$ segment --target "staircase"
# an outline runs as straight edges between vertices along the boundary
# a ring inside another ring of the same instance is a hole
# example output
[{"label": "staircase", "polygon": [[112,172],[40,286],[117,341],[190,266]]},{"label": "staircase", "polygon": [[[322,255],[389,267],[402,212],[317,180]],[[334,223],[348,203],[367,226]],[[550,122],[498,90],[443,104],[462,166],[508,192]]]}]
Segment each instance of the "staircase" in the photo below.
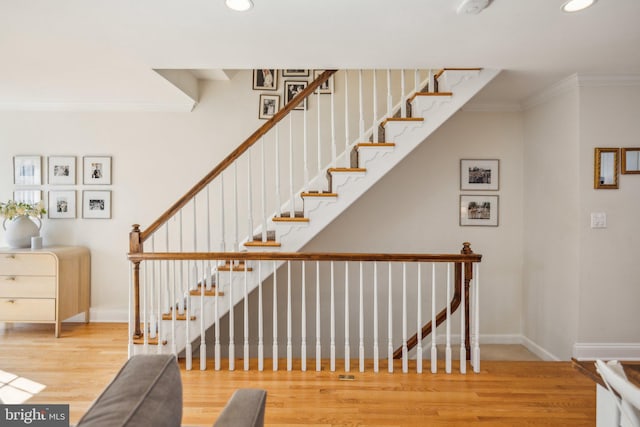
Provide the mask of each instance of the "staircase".
[{"label": "staircase", "polygon": [[[259,269],[250,261],[238,262],[232,253],[276,251],[291,254],[296,253],[463,106],[499,73],[495,70],[479,69],[443,69],[438,72],[426,71],[397,72],[395,76],[386,70],[386,90],[377,90],[385,72],[371,72],[369,78],[361,71],[324,72],[157,220],[144,231],[136,224],[130,234],[133,293],[130,310],[135,313],[131,328],[130,354],[154,351],[191,354],[194,344],[200,342],[201,367],[206,354],[206,344],[202,332],[214,326],[216,339],[220,336],[218,319],[228,314],[233,324],[233,308],[286,261],[261,262]],[[316,89],[330,77],[344,83],[342,98],[319,94],[311,96]],[[314,110],[293,111],[303,101],[316,101]],[[229,347],[229,362],[232,369],[235,350],[233,342]],[[342,145],[337,142],[338,127],[344,133]],[[356,98],[350,96],[353,87],[359,88]],[[214,245],[221,250],[213,256],[211,250]],[[338,126],[336,116],[342,117],[343,127]],[[178,262],[166,261],[169,253]],[[184,322],[185,328],[175,327],[178,322]],[[363,90],[368,81],[372,89]]]}]

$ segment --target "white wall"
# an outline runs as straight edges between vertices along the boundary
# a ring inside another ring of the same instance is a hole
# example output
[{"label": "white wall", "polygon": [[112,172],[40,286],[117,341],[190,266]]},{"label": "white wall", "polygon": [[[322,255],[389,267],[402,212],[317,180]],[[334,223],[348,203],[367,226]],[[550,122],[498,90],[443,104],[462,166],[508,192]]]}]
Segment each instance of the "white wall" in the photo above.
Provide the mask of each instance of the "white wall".
[{"label": "white wall", "polygon": [[580,160],[577,155],[579,122],[578,109],[578,90],[574,79],[560,83],[558,94],[528,109],[524,115],[524,182],[522,195],[524,206],[524,269],[523,273],[524,295],[524,335],[549,358],[568,359],[577,334],[579,285],[579,228],[577,219],[579,215],[578,169]]}]

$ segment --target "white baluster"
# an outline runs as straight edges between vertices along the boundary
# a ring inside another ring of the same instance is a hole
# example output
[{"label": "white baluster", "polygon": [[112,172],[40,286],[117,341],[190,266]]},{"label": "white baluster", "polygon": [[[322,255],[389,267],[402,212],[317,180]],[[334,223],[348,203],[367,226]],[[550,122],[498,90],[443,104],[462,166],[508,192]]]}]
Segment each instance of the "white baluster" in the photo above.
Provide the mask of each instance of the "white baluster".
[{"label": "white baluster", "polygon": [[293,151],[293,131],[292,120],[293,114],[289,114],[289,180],[290,214],[290,218],[294,218],[295,216],[294,188],[294,174]]},{"label": "white baluster", "polygon": [[[176,333],[176,317],[177,313],[176,306],[176,294],[175,289],[176,285],[175,270],[175,261],[167,261],[167,267],[168,279],[170,290],[170,300],[172,301],[171,308],[171,342],[172,353],[177,356]],[[169,275],[171,265],[174,266],[173,270],[174,275]],[[170,279],[173,278],[173,280]]]},{"label": "white baluster", "polygon": [[431,353],[431,373],[437,373],[437,336],[436,329],[437,331],[436,316],[436,284],[435,263],[432,263],[432,291],[431,304],[432,302],[431,311],[432,315],[431,324],[431,334],[432,338]]},{"label": "white baluster", "polygon": [[420,92],[420,73],[419,69],[415,69],[414,72],[414,92],[416,93]]},{"label": "white baluster", "polygon": [[[204,314],[205,312],[204,304],[205,288],[205,283],[202,283],[201,289],[200,302],[200,361],[200,370],[206,370],[206,365],[207,361],[206,354],[206,344],[205,335],[206,331],[205,318]],[[207,279],[210,279],[206,281],[211,282],[211,273],[210,268],[206,269],[207,261],[202,261],[202,268],[203,272],[206,272]],[[191,298],[187,292],[186,297],[187,301]],[[209,291],[211,287],[209,282],[209,284]],[[189,302],[186,303],[189,305]]]},{"label": "white baluster", "polygon": [[263,291],[262,268],[262,262],[258,260],[258,369],[261,373],[264,369],[264,323],[263,300]]},{"label": "white baluster", "polygon": [[133,286],[134,268],[133,263],[130,268],[129,274],[128,303],[128,330],[127,334],[128,352],[128,358],[131,358],[134,354],[134,347],[133,336],[135,331],[134,327],[133,310],[133,297],[134,290]]},{"label": "white baluster", "polygon": [[261,173],[262,177],[261,184],[261,196],[262,218],[262,241],[265,242],[267,241],[267,220],[266,191],[266,176],[265,153],[265,142],[263,137],[261,141]]},{"label": "white baluster", "polygon": [[473,348],[473,369],[475,373],[480,373],[480,358],[479,335],[479,286],[480,282],[479,273],[479,264],[475,263],[473,265],[475,271],[473,283],[474,285],[472,289],[474,298],[473,299],[474,326],[474,330],[473,337],[474,335]]},{"label": "white baluster", "polygon": [[[185,323],[186,347],[185,351],[186,357],[185,366],[187,370],[192,370],[192,353],[193,353],[191,341],[191,333],[190,328],[191,320],[191,314],[192,310],[191,303],[189,298],[186,305],[186,318]],[[196,261],[193,261],[192,268],[192,281],[197,289],[198,275]],[[201,329],[204,330],[204,327]]]},{"label": "white baluster", "polygon": [[[157,289],[156,274],[156,265],[157,265],[155,261],[151,261],[150,267],[151,273],[151,279],[150,293],[149,297],[151,306],[150,309],[151,315],[150,313],[149,337],[153,338],[157,336],[157,327],[158,321],[157,314],[159,314],[159,304],[157,310],[153,308],[156,306],[156,300],[155,296],[160,294],[160,290]],[[155,252],[155,235],[153,235],[151,239],[151,253]],[[147,333],[145,329],[145,336]]]},{"label": "white baluster", "polygon": [[361,68],[358,71],[359,95],[359,141],[365,141],[365,134],[364,136],[365,130],[364,114],[363,99],[363,78]]},{"label": "white baluster", "polygon": [[[144,351],[146,355],[148,349],[149,327],[149,321],[147,315],[148,293],[147,289],[149,284],[148,282],[149,278],[148,272],[149,264],[148,262],[144,262],[142,270],[144,279],[141,281],[143,285],[142,294],[142,327],[143,341]],[[128,335],[132,338],[132,333]]]},{"label": "white baluster", "polygon": [[416,368],[416,373],[422,373],[423,369],[423,357],[422,334],[422,294],[421,290],[422,276],[421,262],[417,264],[417,274],[417,325],[417,333]]},{"label": "white baluster", "polygon": [[432,92],[432,93],[436,92],[435,83],[435,77],[433,71],[434,70],[429,69],[428,72],[428,92]]},{"label": "white baluster", "polygon": [[281,216],[281,202],[280,179],[280,165],[279,142],[279,124],[277,124],[275,130],[275,182],[276,204],[276,216],[279,217]]},{"label": "white baluster", "polygon": [[378,336],[379,330],[378,321],[379,323],[378,314],[378,267],[378,263],[374,261],[374,290],[373,313],[373,354],[374,372],[378,373],[379,369],[379,347]]},{"label": "white baluster", "polygon": [[247,151],[247,192],[248,200],[247,198],[248,214],[248,225],[249,241],[254,241],[253,213],[252,194],[252,176],[251,147]]},{"label": "white baluster", "polygon": [[321,101],[322,97],[318,94],[317,105],[317,159],[318,173],[321,174],[323,165],[322,164],[322,155],[321,124]]},{"label": "white baluster", "polygon": [[[171,293],[169,280],[170,276],[169,271],[169,263],[165,261],[165,292],[166,302],[165,309],[170,310],[169,313],[175,309],[175,299],[171,299]],[[168,222],[165,227],[165,246],[169,251],[169,227]],[[182,220],[180,215],[180,223],[182,226]],[[182,227],[181,225],[180,229],[181,231]],[[179,240],[182,242],[182,239]]]},{"label": "white baluster", "polygon": [[330,303],[330,371],[333,372],[335,371],[335,355],[336,351],[335,342],[335,300],[334,267],[334,263],[335,262],[331,261],[331,265],[330,296],[331,296]]},{"label": "white baluster", "polygon": [[392,108],[393,108],[392,101],[392,96],[391,77],[391,73],[390,69],[387,69],[386,75],[387,79],[387,117],[389,118],[393,117],[393,113]]},{"label": "white baluster", "polygon": [[461,286],[460,322],[461,328],[460,351],[460,373],[466,374],[466,357],[465,334],[465,272],[466,268],[464,263],[462,263],[461,266],[462,273],[461,274],[462,279]]},{"label": "white baluster", "polygon": [[158,261],[158,275],[157,298],[157,317],[156,315],[157,323],[157,353],[162,355],[163,336],[163,325],[162,316],[163,312],[162,301],[162,283],[163,279],[162,270],[162,261]]},{"label": "white baluster", "polygon": [[378,99],[377,78],[377,74],[375,68],[373,71],[373,131],[373,142],[378,144],[379,140],[378,123],[379,123],[378,108]]},{"label": "white baluster", "polygon": [[393,264],[389,263],[388,274],[388,372],[393,373],[393,353],[392,330],[393,325],[392,316],[393,312],[392,291],[392,265]]},{"label": "white baluster", "polygon": [[292,371],[292,299],[291,292],[292,294],[291,273],[291,261],[287,261],[287,343],[286,347],[287,359],[287,371]]},{"label": "white baluster", "polygon": [[349,308],[349,263],[345,261],[345,301],[344,299],[345,307],[345,318],[344,322],[345,340],[344,361],[345,365],[345,372],[350,372],[350,359],[349,326],[349,321],[350,317]]},{"label": "white baluster", "polygon": [[308,190],[309,180],[308,151],[308,135],[307,130],[308,132],[307,113],[306,107],[303,111],[303,170],[304,174],[303,178],[304,178],[303,188],[305,191]]},{"label": "white baluster", "polygon": [[446,373],[450,374],[452,370],[452,361],[451,338],[450,326],[451,320],[450,321],[451,313],[451,299],[450,295],[451,283],[451,263],[447,263],[447,283],[446,298],[447,302],[446,311],[446,343],[445,356],[446,360],[445,371]]},{"label": "white baluster", "polygon": [[321,321],[320,312],[321,314],[320,305],[320,262],[316,260],[316,371],[321,371]]},{"label": "white baluster", "polygon": [[273,367],[273,371],[278,371],[278,346],[277,342],[278,338],[278,320],[277,313],[278,315],[277,302],[277,266],[275,261],[273,261],[273,322],[273,342],[272,351]]},{"label": "white baluster", "polygon": [[234,337],[235,333],[234,329],[235,325],[234,316],[234,299],[233,290],[234,288],[232,279],[234,260],[230,261],[229,276],[229,287],[228,285],[229,293],[229,345],[228,352],[229,366],[229,370],[231,371],[235,370],[235,348]]},{"label": "white baluster", "polygon": [[[244,370],[247,371],[249,370],[249,322],[248,299],[248,262],[246,259],[244,265],[245,266],[244,273],[244,314],[243,324],[244,328],[244,350],[243,354]],[[234,308],[231,306],[230,310]]]},{"label": "white baluster", "polygon": [[[222,172],[220,175],[220,196],[219,200],[220,208],[220,231],[221,235],[220,252],[226,252],[225,231],[225,211],[224,188],[224,175]],[[217,286],[220,286],[219,282],[217,282]]]},{"label": "white baluster", "polygon": [[348,70],[345,69],[344,73],[345,93],[345,109],[344,107],[345,115],[345,147],[348,147],[351,141],[350,139],[349,124],[349,98],[348,75]]},{"label": "white baluster", "polygon": [[401,117],[407,117],[406,103],[405,88],[405,71],[406,70],[402,69],[400,70],[401,76],[401,99],[400,97],[401,103]]},{"label": "white baluster", "polygon": [[237,252],[239,249],[239,220],[238,197],[238,184],[237,167],[238,161],[234,161],[234,180],[233,184],[234,200],[235,232],[234,240],[233,245],[233,250]]},{"label": "white baluster", "polygon": [[407,331],[407,288],[406,290],[407,281],[406,262],[403,262],[402,267],[403,278],[402,291],[402,335],[402,369],[403,373],[408,373],[408,360]]},{"label": "white baluster", "polygon": [[218,269],[216,269],[216,296],[214,300],[214,310],[215,326],[214,331],[215,335],[214,350],[214,369],[218,372],[221,368],[221,354],[220,331],[220,320],[219,301],[220,297],[219,294],[221,287],[220,277],[220,273]]},{"label": "white baluster", "polygon": [[335,96],[333,90],[330,95],[331,119],[331,147],[332,159],[331,164],[332,162],[333,167],[336,167],[337,149],[335,121]]},{"label": "white baluster", "polygon": [[[179,252],[183,253],[183,227],[182,208],[179,212]],[[181,261],[180,266],[180,275],[181,289],[186,282],[186,292],[190,291],[191,282],[187,279],[186,281],[184,277],[183,264]],[[185,314],[185,309],[184,302],[181,298],[177,305],[179,314]],[[167,222],[167,229],[166,241],[167,251],[169,251],[169,243],[168,226]],[[172,299],[172,304],[176,305],[175,304],[175,299]]]},{"label": "white baluster", "polygon": [[306,355],[307,351],[306,346],[306,285],[306,265],[305,261],[302,261],[302,270],[301,293],[301,371],[307,371]]},{"label": "white baluster", "polygon": [[360,264],[359,275],[359,371],[364,373],[364,297],[363,293],[364,293],[363,263],[361,260]]}]

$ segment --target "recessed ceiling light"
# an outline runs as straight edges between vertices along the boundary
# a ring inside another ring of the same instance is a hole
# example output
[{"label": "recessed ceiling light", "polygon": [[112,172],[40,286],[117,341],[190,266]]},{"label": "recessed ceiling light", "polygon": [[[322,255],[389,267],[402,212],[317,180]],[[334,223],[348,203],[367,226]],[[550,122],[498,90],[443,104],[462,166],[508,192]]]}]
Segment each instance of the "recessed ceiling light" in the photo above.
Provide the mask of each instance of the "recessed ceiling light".
[{"label": "recessed ceiling light", "polygon": [[577,12],[585,9],[593,5],[597,0],[569,0],[562,5],[562,10],[565,12]]},{"label": "recessed ceiling light", "polygon": [[227,7],[235,11],[246,11],[252,8],[253,4],[251,0],[225,0],[225,3]]}]

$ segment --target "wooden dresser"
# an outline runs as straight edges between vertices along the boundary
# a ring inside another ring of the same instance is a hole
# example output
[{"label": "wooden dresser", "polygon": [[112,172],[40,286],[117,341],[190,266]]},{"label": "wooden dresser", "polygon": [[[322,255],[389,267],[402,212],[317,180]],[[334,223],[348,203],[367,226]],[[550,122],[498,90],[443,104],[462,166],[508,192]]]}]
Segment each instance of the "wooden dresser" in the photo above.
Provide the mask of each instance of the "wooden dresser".
[{"label": "wooden dresser", "polygon": [[59,338],[62,321],[79,313],[84,313],[84,321],[89,322],[90,294],[90,252],[86,247],[64,246],[55,246],[37,250],[0,248],[0,322],[51,323],[55,323],[55,336]]}]

